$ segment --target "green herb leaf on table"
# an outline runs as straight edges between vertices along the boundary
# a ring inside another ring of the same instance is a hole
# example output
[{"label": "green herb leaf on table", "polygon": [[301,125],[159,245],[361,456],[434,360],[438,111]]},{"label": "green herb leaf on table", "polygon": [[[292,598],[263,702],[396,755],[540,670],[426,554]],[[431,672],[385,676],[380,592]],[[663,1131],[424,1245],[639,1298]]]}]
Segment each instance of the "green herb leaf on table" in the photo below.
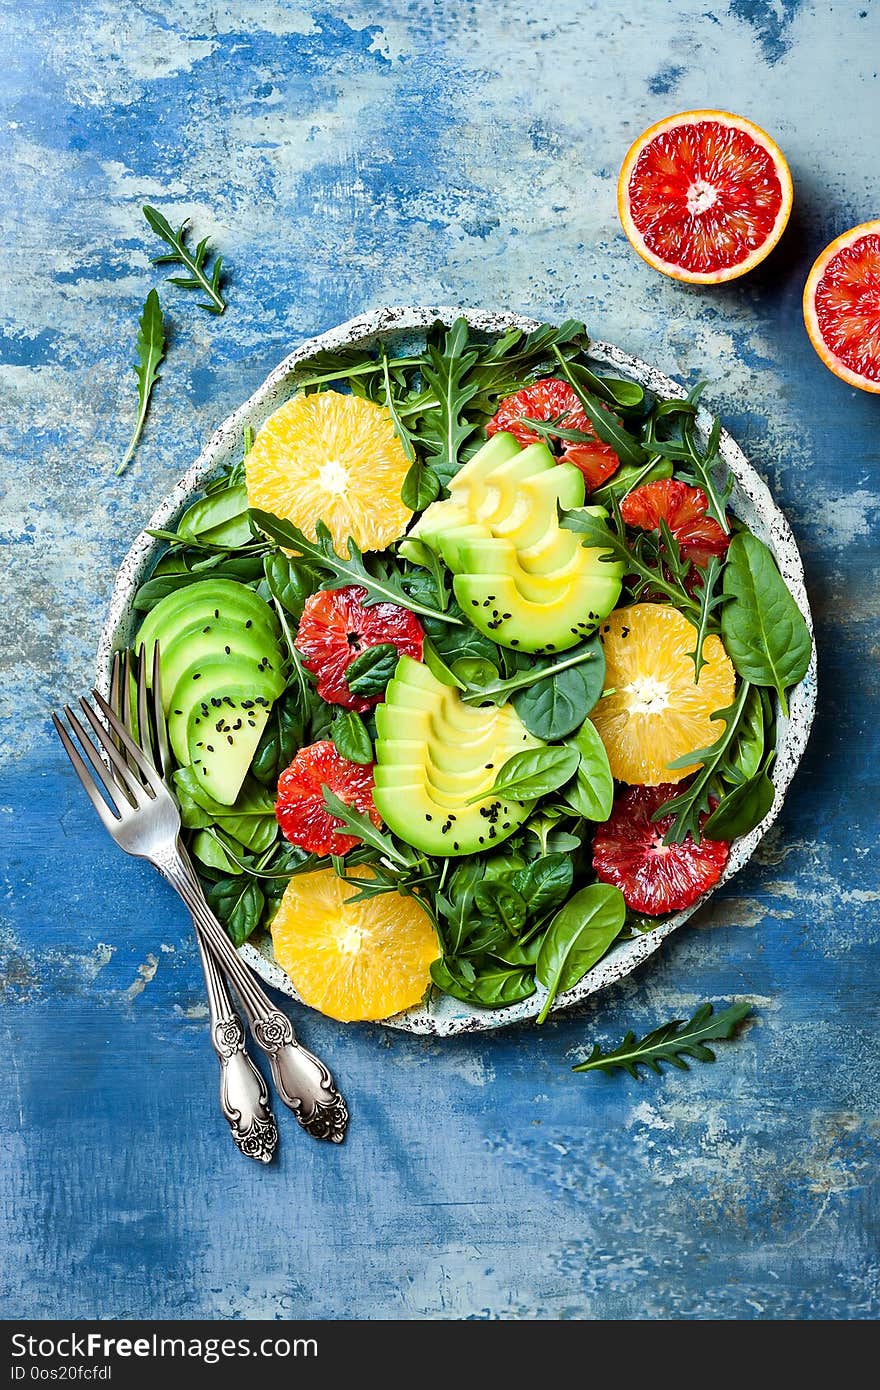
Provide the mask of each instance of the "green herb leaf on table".
[{"label": "green herb leaf on table", "polygon": [[812,652],[812,643],[806,622],[782,577],[767,546],[750,532],[739,532],[731,542],[724,571],[723,593],[727,601],[722,610],[721,627],[724,646],[738,674],[755,685],[774,688],[777,692],[783,713],[788,714],[786,691],[801,681],[807,672]]},{"label": "green herb leaf on table", "polygon": [[331,728],[331,737],[339,755],[359,765],[367,765],[373,762],[373,749],[369,734],[362,718],[356,711],[342,711],[333,721]]},{"label": "green herb leaf on table", "polygon": [[[546,746],[526,749],[511,756],[500,768],[492,788],[492,795],[500,795],[521,801],[529,801],[546,795],[562,786],[573,777],[580,761],[580,754],[576,749],[556,746]],[[471,799],[470,805],[486,798],[484,794]]]},{"label": "green herb leaf on table", "polygon": [[619,888],[604,884],[593,884],[578,891],[560,910],[553,919],[542,942],[536,969],[537,978],[548,992],[537,1019],[538,1023],[544,1022],[558,994],[571,989],[607,951],[624,926],[627,905]]},{"label": "green herb leaf on table", "polygon": [[603,1053],[597,1043],[586,1059],[571,1069],[577,1072],[599,1070],[609,1075],[615,1069],[623,1070],[636,1079],[637,1069],[641,1064],[661,1075],[661,1063],[665,1062],[681,1070],[689,1070],[685,1057],[704,1062],[715,1062],[715,1053],[705,1044],[710,1041],[727,1040],[733,1037],[736,1028],[753,1010],[753,1004],[739,1001],[715,1015],[711,1003],[701,1004],[689,1021],[673,1020],[659,1027],[638,1041],[632,1031],[627,1032],[621,1044],[611,1052]]},{"label": "green herb leaf on table", "polygon": [[216,315],[222,314],[227,306],[220,291],[222,259],[219,255],[215,257],[213,268],[209,276],[207,271],[208,239],[203,237],[194,250],[187,247],[185,239],[189,219],[185,219],[176,232],[161,212],[146,204],[143,208],[144,215],[152,231],[171,248],[169,253],[153,258],[154,265],[174,264],[183,266],[190,274],[183,277],[169,277],[169,283],[181,288],[200,290],[208,296],[209,303],[199,303],[199,306]]},{"label": "green herb leaf on table", "polygon": [[564,794],[564,799],[581,817],[599,823],[606,821],[611,813],[614,796],[614,785],[606,750],[597,730],[589,719],[585,720],[577,731],[568,741],[568,746],[577,752],[579,760],[574,783]]},{"label": "green herb leaf on table", "polygon": [[157,292],[153,288],[147,296],[139,323],[139,331],[137,343],[138,362],[134,369],[137,378],[139,410],[133,434],[125,455],[116,471],[117,476],[123,472],[133,455],[142,432],[148,411],[153,389],[159,378],[158,368],[165,354],[165,337],[163,316]]},{"label": "green herb leaf on table", "polygon": [[383,693],[388,683],[392,678],[399,659],[398,648],[392,643],[382,643],[364,648],[346,670],[345,677],[346,683],[353,694],[369,698]]}]

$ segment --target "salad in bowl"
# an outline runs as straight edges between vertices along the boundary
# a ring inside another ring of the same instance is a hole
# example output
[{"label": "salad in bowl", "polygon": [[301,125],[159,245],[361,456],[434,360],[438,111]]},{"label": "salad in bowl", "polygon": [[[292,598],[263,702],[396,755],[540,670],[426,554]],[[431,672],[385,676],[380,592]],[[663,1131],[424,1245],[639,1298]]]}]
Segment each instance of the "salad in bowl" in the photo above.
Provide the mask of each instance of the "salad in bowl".
[{"label": "salad in bowl", "polygon": [[797,550],[765,487],[697,398],[618,352],[590,342],[583,324],[537,325],[508,317],[393,314],[354,324],[284,363],[255,398],[228,422],[128,556],[105,632],[100,661],[124,643],[150,661],[158,643],[162,694],[187,845],[218,918],[268,978],[339,1021],[384,1020],[420,1031],[452,1032],[547,1014],[627,972],[747,858],[776,811],[805,744],[814,698],[814,654]]}]

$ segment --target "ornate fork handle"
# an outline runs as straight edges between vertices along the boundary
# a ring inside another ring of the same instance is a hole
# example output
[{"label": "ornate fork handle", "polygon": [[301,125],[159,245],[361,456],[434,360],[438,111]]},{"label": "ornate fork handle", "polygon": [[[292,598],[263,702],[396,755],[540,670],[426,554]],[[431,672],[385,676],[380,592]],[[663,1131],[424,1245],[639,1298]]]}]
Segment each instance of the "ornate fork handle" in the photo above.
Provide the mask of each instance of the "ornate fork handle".
[{"label": "ornate fork handle", "polygon": [[238,956],[227,935],[208,905],[200,887],[191,876],[179,851],[175,850],[153,861],[161,873],[184,900],[205,939],[209,952],[235,987],[255,1041],[268,1057],[275,1085],[282,1100],[294,1113],[301,1126],[314,1137],[340,1143],[344,1137],[348,1116],[347,1108],[327,1067],[296,1040],[290,1020],[284,1013],[276,1008]]}]

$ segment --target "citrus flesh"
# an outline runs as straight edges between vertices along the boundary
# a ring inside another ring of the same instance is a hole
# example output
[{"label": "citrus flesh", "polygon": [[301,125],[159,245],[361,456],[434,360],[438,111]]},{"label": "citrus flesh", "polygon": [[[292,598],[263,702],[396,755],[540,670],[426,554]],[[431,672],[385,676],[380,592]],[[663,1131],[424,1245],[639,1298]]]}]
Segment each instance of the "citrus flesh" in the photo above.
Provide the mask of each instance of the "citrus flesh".
[{"label": "citrus flesh", "polygon": [[347,539],[352,537],[361,550],[382,550],[401,536],[413,513],[401,502],[401,488],[410,465],[387,410],[373,402],[331,391],[308,395],[302,393],[285,402],[262,425],[244,462],[249,505],[290,521],[312,540],[316,538],[316,521],[321,518],[329,528],[336,551],[345,555]]},{"label": "citrus flesh", "polygon": [[696,630],[678,610],[665,604],[642,603],[616,609],[599,628],[606,660],[605,687],[613,692],[600,699],[591,716],[605,746],[614,778],[628,784],[651,786],[677,782],[693,773],[700,763],[670,770],[669,763],[714,743],[724,725],[710,716],[733,703],[735,671],[716,634],[703,639],[703,666],[698,683],[694,681],[695,666],[690,654],[696,648]]},{"label": "citrus flesh", "polygon": [[836,238],[819,256],[813,266],[805,287],[803,303],[805,323],[813,346],[824,363],[833,373],[853,386],[869,392],[880,393],[880,219],[856,227]]},{"label": "citrus flesh", "polygon": [[723,111],[703,110],[676,114],[652,126],[633,143],[624,161],[618,181],[618,210],[626,235],[637,252],[656,269],[676,279],[694,283],[720,283],[743,275],[767,256],[783,232],[791,210],[793,192],[789,168],[779,148],[765,132],[746,119]]},{"label": "citrus flesh", "polygon": [[[292,876],[270,928],[276,960],[290,978],[303,1002],[328,1016],[343,1022],[384,1019],[418,1004],[430,985],[430,964],[440,956],[438,940],[430,919],[414,897],[388,891],[355,903],[350,900],[358,891],[357,885],[340,879],[330,868]],[[370,869],[363,865],[352,872],[365,879],[374,877]]]}]

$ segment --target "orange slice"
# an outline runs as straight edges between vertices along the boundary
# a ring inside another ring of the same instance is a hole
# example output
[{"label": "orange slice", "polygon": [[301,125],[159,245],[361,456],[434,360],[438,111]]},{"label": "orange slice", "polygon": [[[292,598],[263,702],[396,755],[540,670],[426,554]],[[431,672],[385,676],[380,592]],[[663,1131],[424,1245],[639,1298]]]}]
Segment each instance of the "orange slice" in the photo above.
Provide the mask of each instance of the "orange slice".
[{"label": "orange slice", "polygon": [[[430,920],[415,898],[389,891],[355,903],[350,902],[358,887],[341,879],[329,868],[292,877],[270,928],[276,959],[290,977],[304,1003],[339,1021],[380,1020],[413,1006],[423,998],[430,983],[429,965],[440,956],[437,937]],[[358,877],[373,878],[372,870],[362,866],[358,871]]]},{"label": "orange slice", "polygon": [[813,265],[804,290],[803,308],[806,327],[813,346],[825,365],[836,375],[853,386],[872,393],[880,393],[880,219],[862,224],[839,236],[822,252]]},{"label": "orange slice", "polygon": [[696,631],[683,615],[669,605],[642,603],[615,610],[600,629],[606,660],[606,687],[614,692],[599,701],[591,716],[606,749],[613,777],[628,784],[652,786],[677,782],[693,773],[700,763],[670,771],[668,763],[714,743],[724,727],[711,717],[712,713],[733,703],[736,674],[719,638],[712,634],[703,640],[704,665],[696,684],[694,663],[689,654],[695,649]]},{"label": "orange slice", "polygon": [[626,235],[637,252],[654,268],[674,278],[691,283],[719,283],[740,277],[764,259],[777,243],[788,221],[793,195],[791,176],[785,159],[775,142],[760,128],[742,117],[718,110],[695,110],[671,116],[647,129],[634,143],[625,157],[618,181],[618,210]]},{"label": "orange slice", "polygon": [[316,521],[321,518],[331,531],[336,551],[342,554],[350,536],[362,550],[382,550],[402,535],[413,513],[401,501],[400,493],[409,463],[388,411],[374,402],[332,391],[296,395],[272,413],[260,429],[245,462],[249,505],[292,522],[311,539],[316,539]]}]

